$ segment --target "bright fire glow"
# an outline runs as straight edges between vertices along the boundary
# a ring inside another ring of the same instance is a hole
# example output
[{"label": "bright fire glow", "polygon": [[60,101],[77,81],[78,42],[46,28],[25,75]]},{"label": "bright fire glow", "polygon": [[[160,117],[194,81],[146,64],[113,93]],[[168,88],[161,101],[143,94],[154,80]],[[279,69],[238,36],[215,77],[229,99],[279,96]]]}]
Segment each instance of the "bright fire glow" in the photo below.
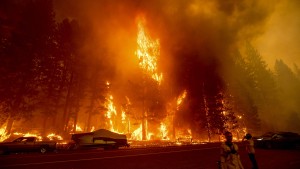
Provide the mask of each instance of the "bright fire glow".
[{"label": "bright fire glow", "polygon": [[167,138],[168,131],[166,125],[163,123],[162,122],[159,129],[162,135],[162,139],[165,140],[169,140],[168,136]]},{"label": "bright fire glow", "polygon": [[121,114],[122,118],[122,123],[123,123],[127,122],[125,121],[126,119],[126,115],[125,111],[122,111],[122,116]]},{"label": "bright fire glow", "polygon": [[160,54],[160,44],[158,39],[156,40],[152,40],[150,36],[146,34],[144,26],[145,24],[145,19],[141,18],[139,18],[138,23],[138,33],[137,40],[138,48],[136,52],[136,54],[138,57],[139,61],[139,65],[146,73],[150,74],[152,78],[158,82],[160,84],[162,80],[162,74],[157,72],[157,58]]},{"label": "bright fire glow", "polygon": [[83,131],[81,127],[78,125],[76,125],[76,131]]},{"label": "bright fire glow", "polygon": [[140,127],[136,129],[136,130],[132,132],[131,136],[131,140],[142,140],[142,124],[140,124]]},{"label": "bright fire glow", "polygon": [[[131,133],[131,138],[129,139],[134,140],[142,140],[142,124],[140,124],[139,128],[138,128],[134,131]],[[150,132],[147,132],[146,138],[147,140],[151,140],[152,136],[154,136],[154,133]]]},{"label": "bright fire glow", "polygon": [[186,96],[187,95],[187,91],[185,89],[184,92],[178,97],[177,102],[177,110],[179,110],[179,107],[183,100]]},{"label": "bright fire glow", "polygon": [[95,127],[93,125],[90,131],[91,132],[95,131]]},{"label": "bright fire glow", "polygon": [[108,100],[107,102],[106,109],[107,107],[107,111],[106,116],[109,121],[109,130],[114,131],[113,118],[112,116],[114,115],[115,117],[117,114],[116,109],[113,102],[113,97],[114,96],[110,95],[107,100]]},{"label": "bright fire glow", "polygon": [[36,134],[32,133],[28,133],[30,132],[27,133],[22,136],[27,137],[36,137],[37,139],[37,140],[41,141],[42,139],[42,137]]},{"label": "bright fire glow", "polygon": [[0,142],[2,142],[8,138],[9,138],[10,135],[7,135],[6,131],[6,125],[2,125],[5,126],[5,127],[1,127],[0,130]]},{"label": "bright fire glow", "polygon": [[57,135],[53,133],[52,133],[48,135],[47,134],[47,138],[50,140],[63,140],[63,138],[59,135]]}]

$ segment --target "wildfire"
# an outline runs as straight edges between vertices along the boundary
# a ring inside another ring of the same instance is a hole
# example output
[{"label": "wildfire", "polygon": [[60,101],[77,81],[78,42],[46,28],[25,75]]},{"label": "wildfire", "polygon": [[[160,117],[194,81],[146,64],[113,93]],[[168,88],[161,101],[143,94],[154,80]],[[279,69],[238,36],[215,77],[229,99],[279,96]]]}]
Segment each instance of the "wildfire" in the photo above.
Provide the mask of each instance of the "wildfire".
[{"label": "wildfire", "polygon": [[63,140],[63,138],[59,135],[57,135],[53,133],[52,133],[48,135],[47,134],[47,138],[50,140]]},{"label": "wildfire", "polygon": [[[107,110],[105,113],[105,118],[106,126],[105,128],[113,132],[120,133],[126,133],[131,134],[130,140],[143,140],[143,130],[142,126],[146,128],[144,130],[147,140],[157,139],[166,140],[170,140],[169,137],[173,140],[182,141],[180,142],[186,141],[187,142],[192,140],[192,130],[183,126],[178,127],[174,122],[176,111],[178,111],[184,100],[187,96],[187,90],[183,90],[180,95],[172,99],[170,103],[171,103],[169,116],[153,125],[149,119],[149,125],[147,118],[147,111],[144,112],[145,120],[142,124],[138,123],[136,127],[136,120],[132,115],[129,108],[132,103],[130,101],[128,97],[126,97],[127,102],[125,106],[118,109],[117,108],[113,101],[113,97],[111,94],[107,95],[105,106]],[[143,72],[143,74],[150,77],[155,80],[159,84],[161,84],[163,77],[162,73],[159,73],[158,68],[158,59],[160,56],[160,43],[159,39],[152,38],[147,31],[146,26],[146,22],[144,18],[140,17],[138,19],[137,26],[138,30],[137,35],[137,48],[135,54],[138,58],[139,62],[139,66]],[[5,128],[1,127],[0,130],[0,141],[2,141],[8,137],[6,137]],[[60,136],[52,133],[46,136],[51,140],[55,139],[62,140],[64,139]],[[41,137],[35,134],[28,133],[24,135],[25,134],[19,133],[13,133],[15,134],[27,136],[35,136],[41,139]],[[106,81],[104,85],[109,91],[111,87],[110,81]],[[76,125],[76,131],[83,131],[79,125]],[[91,132],[95,130],[95,126],[92,126]],[[239,120],[243,120],[242,116],[238,116]],[[247,128],[242,128],[243,132],[245,132]],[[133,132],[130,132],[131,128],[133,128]],[[118,113],[117,110],[122,110]],[[224,110],[224,116],[226,113]]]},{"label": "wildfire", "polygon": [[25,137],[36,137],[37,139],[37,140],[41,141],[43,139],[41,135],[40,137],[40,135],[28,132],[25,134],[17,132],[13,133],[13,135],[19,135]]},{"label": "wildfire", "polygon": [[[129,139],[134,140],[142,140],[142,124],[140,124],[139,128],[138,128],[134,131],[131,133],[131,138]],[[147,132],[146,138],[147,140],[151,140],[152,136],[154,136],[154,133],[150,132]]]},{"label": "wildfire", "polygon": [[126,115],[125,111],[122,111],[122,116],[121,114],[122,118],[122,123],[123,123],[127,122],[125,121],[126,119]]},{"label": "wildfire", "polygon": [[83,131],[83,129],[78,125],[76,125],[76,131]]},{"label": "wildfire", "polygon": [[142,140],[142,125],[141,123],[139,128],[138,128],[133,132],[132,132],[131,136],[131,140]]},{"label": "wildfire", "polygon": [[106,106],[107,110],[106,117],[108,118],[109,122],[110,129],[111,131],[115,131],[114,128],[112,118],[113,114],[115,117],[117,114],[116,109],[113,102],[113,97],[111,94],[108,99],[107,98],[108,102]]},{"label": "wildfire", "polygon": [[180,105],[185,97],[186,97],[187,93],[187,92],[185,89],[184,92],[178,97],[177,102],[177,110],[178,110]]},{"label": "wildfire", "polygon": [[6,127],[1,127],[0,130],[0,142],[2,142],[8,138],[9,138],[10,135],[7,135],[6,131]]},{"label": "wildfire", "polygon": [[160,84],[162,80],[162,74],[157,72],[157,58],[160,54],[160,44],[158,39],[154,40],[152,40],[150,36],[146,34],[144,26],[145,22],[145,19],[143,19],[139,18],[138,23],[138,33],[137,40],[138,48],[136,52],[136,54],[138,57],[139,61],[139,65],[146,73],[150,74],[152,78],[158,82]]},{"label": "wildfire", "polygon": [[108,80],[106,83],[106,87],[109,88],[110,86],[110,82]]},{"label": "wildfire", "polygon": [[91,132],[95,131],[95,127],[93,125],[90,131]]},{"label": "wildfire", "polygon": [[169,140],[168,136],[167,138],[168,131],[166,125],[163,123],[162,122],[159,129],[162,135],[162,139],[165,140]]}]

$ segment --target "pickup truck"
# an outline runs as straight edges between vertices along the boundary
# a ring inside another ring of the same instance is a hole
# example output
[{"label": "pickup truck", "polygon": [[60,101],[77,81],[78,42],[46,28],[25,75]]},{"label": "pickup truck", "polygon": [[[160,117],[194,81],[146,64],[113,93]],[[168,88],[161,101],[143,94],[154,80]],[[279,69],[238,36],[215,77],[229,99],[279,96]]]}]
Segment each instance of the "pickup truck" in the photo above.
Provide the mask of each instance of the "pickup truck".
[{"label": "pickup truck", "polygon": [[29,137],[20,137],[11,142],[6,142],[0,143],[0,154],[6,154],[20,152],[36,152],[45,153],[49,151],[54,151],[56,148],[56,141],[40,141],[37,137],[33,137],[31,136]]},{"label": "pickup truck", "polygon": [[110,131],[105,129],[100,129],[95,131],[86,133],[82,133],[72,134],[72,138],[73,142],[71,146],[70,144],[70,149],[87,148],[96,148],[113,149],[117,149],[120,147],[129,147],[130,145],[128,144],[126,135],[113,132]]}]

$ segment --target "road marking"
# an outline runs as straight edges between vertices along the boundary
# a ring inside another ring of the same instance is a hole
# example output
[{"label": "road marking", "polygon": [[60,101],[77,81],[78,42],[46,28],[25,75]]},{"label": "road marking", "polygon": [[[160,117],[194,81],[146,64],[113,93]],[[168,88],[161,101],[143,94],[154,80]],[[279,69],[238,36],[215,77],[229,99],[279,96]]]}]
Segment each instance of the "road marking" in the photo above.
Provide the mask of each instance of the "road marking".
[{"label": "road marking", "polygon": [[154,155],[163,154],[168,154],[175,153],[186,152],[193,151],[206,150],[220,148],[218,147],[212,147],[208,148],[195,149],[187,150],[180,150],[164,152],[151,153],[139,154],[133,155],[117,156],[107,157],[91,158],[85,159],[67,160],[54,161],[48,162],[43,162],[33,163],[17,164],[1,166],[4,167],[10,167],[25,166],[36,165],[53,164],[61,163],[76,162],[85,161],[102,160],[108,159],[121,158],[131,157],[142,156]]}]

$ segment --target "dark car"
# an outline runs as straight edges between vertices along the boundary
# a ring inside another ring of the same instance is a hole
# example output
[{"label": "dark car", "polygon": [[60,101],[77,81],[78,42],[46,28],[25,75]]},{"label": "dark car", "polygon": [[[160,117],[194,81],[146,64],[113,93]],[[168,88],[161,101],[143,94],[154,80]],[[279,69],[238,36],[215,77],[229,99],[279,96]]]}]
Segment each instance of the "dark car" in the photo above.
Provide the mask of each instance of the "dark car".
[{"label": "dark car", "polygon": [[37,137],[33,137],[29,136],[31,137],[20,137],[11,142],[6,142],[0,143],[0,154],[6,154],[18,152],[39,152],[44,153],[48,151],[54,151],[56,148],[56,141],[40,141]]},{"label": "dark car", "polygon": [[272,149],[273,148],[296,148],[300,146],[300,135],[296,133],[292,132],[268,132],[258,137],[253,137],[255,147],[262,148]]}]

